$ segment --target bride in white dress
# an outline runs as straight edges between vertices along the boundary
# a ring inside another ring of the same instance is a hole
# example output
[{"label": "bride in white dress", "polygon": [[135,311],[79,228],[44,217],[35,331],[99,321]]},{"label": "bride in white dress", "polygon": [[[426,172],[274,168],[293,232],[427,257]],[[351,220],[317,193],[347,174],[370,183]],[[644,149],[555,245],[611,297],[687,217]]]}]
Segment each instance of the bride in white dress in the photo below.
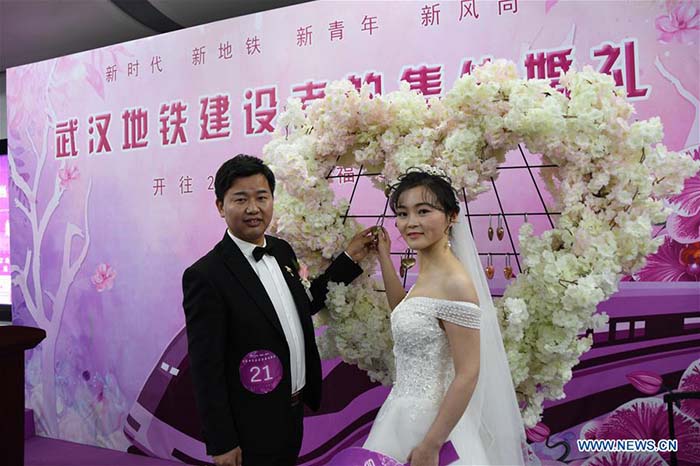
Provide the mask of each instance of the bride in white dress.
[{"label": "bride in white dress", "polygon": [[390,205],[396,216],[397,227],[409,246],[417,252],[419,272],[415,285],[406,293],[391,261],[389,236],[380,228],[377,249],[388,301],[393,310],[391,319],[396,365],[396,379],[391,392],[378,414],[364,447],[393,457],[414,466],[437,466],[440,448],[449,440],[460,457],[454,465],[524,465],[527,458],[524,430],[490,293],[472,237],[459,215],[459,204],[449,180],[444,176],[412,169],[400,178],[390,198]]}]

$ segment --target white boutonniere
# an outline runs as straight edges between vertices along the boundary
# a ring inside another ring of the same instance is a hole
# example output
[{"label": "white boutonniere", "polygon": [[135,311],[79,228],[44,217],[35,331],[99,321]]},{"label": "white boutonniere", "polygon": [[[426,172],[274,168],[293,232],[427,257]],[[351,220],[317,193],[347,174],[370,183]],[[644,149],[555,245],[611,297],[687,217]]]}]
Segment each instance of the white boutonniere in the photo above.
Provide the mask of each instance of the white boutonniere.
[{"label": "white boutonniere", "polygon": [[309,279],[309,275],[308,268],[305,264],[301,264],[299,270],[299,274],[302,284],[307,290],[307,291],[310,290],[311,284]]},{"label": "white boutonniere", "polygon": [[[308,278],[308,268],[305,264],[300,264],[298,271],[298,276],[299,280],[309,296],[311,297],[310,292],[311,283]],[[289,266],[285,266],[285,268],[290,275],[295,276],[294,272]]]}]

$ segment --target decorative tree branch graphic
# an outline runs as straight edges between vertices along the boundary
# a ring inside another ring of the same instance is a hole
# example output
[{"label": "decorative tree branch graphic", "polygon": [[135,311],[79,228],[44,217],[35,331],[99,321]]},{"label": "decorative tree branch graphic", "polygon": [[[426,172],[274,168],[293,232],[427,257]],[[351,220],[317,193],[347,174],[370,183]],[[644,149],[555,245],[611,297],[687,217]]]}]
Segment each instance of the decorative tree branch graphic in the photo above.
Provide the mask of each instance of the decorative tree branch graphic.
[{"label": "decorative tree branch graphic", "polygon": [[[86,257],[90,243],[88,211],[92,182],[88,182],[84,202],[83,228],[67,221],[63,238],[62,257],[58,284],[53,292],[44,285],[41,273],[42,247],[46,234],[68,186],[55,175],[53,193],[42,209],[39,192],[43,176],[45,185],[51,174],[45,167],[51,144],[51,138],[57,119],[51,100],[51,91],[55,89],[55,74],[59,59],[52,64],[44,89],[46,114],[42,123],[43,133],[39,150],[30,129],[31,123],[24,127],[24,138],[29,144],[32,150],[23,152],[25,159],[21,165],[28,166],[26,157],[33,156],[36,161],[33,172],[28,176],[19,172],[17,160],[11,150],[9,161],[11,181],[21,194],[14,197],[14,205],[28,221],[31,229],[31,239],[24,253],[16,252],[15,257],[24,256],[23,260],[16,260],[11,268],[13,285],[17,286],[28,311],[37,325],[47,331],[47,338],[41,345],[41,407],[40,426],[47,435],[54,437],[59,435],[55,373],[56,345],[60,332],[68,295],[72,284]],[[77,236],[83,241],[77,256],[73,254],[74,240]],[[65,161],[61,169],[67,167]]]}]

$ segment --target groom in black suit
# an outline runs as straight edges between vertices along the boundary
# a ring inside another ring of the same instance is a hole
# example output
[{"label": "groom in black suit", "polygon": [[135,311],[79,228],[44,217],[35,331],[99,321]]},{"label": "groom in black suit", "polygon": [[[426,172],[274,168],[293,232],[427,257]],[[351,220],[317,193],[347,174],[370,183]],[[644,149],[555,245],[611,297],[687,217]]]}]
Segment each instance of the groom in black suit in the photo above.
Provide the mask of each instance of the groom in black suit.
[{"label": "groom in black suit", "polygon": [[218,466],[291,466],[296,462],[301,446],[303,431],[303,403],[315,410],[319,408],[321,395],[321,365],[310,316],[324,307],[328,281],[349,283],[363,272],[357,263],[367,255],[372,239],[371,228],[358,233],[324,273],[313,281],[308,294],[300,279],[295,253],[286,241],[264,234],[273,215],[274,174],[260,159],[246,155],[239,155],[224,163],[217,172],[215,179],[216,205],[228,228],[223,238],[213,249],[183,272],[183,291],[190,360],[197,404],[203,426],[207,452]]}]

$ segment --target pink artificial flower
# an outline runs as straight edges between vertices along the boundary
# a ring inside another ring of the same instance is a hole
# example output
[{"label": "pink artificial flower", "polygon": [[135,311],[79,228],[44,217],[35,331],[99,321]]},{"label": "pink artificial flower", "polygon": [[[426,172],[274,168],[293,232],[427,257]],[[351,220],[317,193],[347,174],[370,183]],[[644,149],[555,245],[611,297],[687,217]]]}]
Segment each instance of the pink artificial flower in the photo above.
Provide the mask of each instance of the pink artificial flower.
[{"label": "pink artificial flower", "polygon": [[[678,392],[696,392],[700,391],[700,359],[698,359],[689,365],[689,366],[683,374],[679,383],[678,388]],[[700,420],[700,400],[694,399],[690,399],[681,401],[681,410],[696,420]]]},{"label": "pink artificial flower", "polygon": [[299,275],[302,280],[308,280],[309,274],[308,266],[307,265],[302,263],[299,268]]},{"label": "pink artificial flower", "polygon": [[528,440],[537,443],[545,441],[549,436],[551,431],[547,425],[539,421],[534,427],[530,428],[526,428],[526,433]]},{"label": "pink artificial flower", "polygon": [[653,395],[659,392],[663,383],[663,379],[659,374],[649,371],[636,371],[626,374],[626,377],[635,388],[646,395]]},{"label": "pink artificial flower", "polygon": [[667,236],[662,244],[656,253],[650,254],[647,258],[647,264],[635,275],[635,279],[639,281],[700,281],[700,243],[696,243],[689,245],[680,244]]},{"label": "pink artificial flower", "polygon": [[[679,243],[687,244],[700,241],[700,172],[694,176],[686,179],[684,183],[684,189],[677,195],[671,196],[667,199],[675,208],[676,212],[670,215],[667,221],[667,226],[670,236]],[[700,147],[695,147],[687,150],[687,154],[695,160],[700,160]]]},{"label": "pink artificial flower", "polygon": [[70,167],[66,167],[59,169],[58,173],[58,177],[61,187],[65,189],[69,186],[72,181],[79,179],[80,174],[77,166]]},{"label": "pink artificial flower", "polygon": [[668,14],[657,17],[655,23],[658,34],[658,40],[665,43],[669,43],[675,41],[679,43],[690,44],[697,43],[698,31],[700,31],[700,15],[697,4],[693,1],[682,1],[677,3],[667,2],[667,6]]},{"label": "pink artificial flower", "polygon": [[91,278],[91,282],[94,284],[97,291],[101,292],[112,289],[116,276],[116,272],[109,264],[101,263],[97,268],[95,274]]}]

